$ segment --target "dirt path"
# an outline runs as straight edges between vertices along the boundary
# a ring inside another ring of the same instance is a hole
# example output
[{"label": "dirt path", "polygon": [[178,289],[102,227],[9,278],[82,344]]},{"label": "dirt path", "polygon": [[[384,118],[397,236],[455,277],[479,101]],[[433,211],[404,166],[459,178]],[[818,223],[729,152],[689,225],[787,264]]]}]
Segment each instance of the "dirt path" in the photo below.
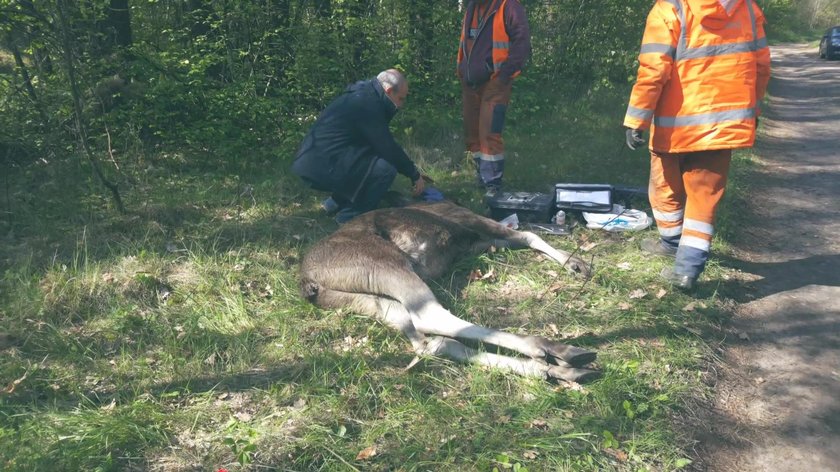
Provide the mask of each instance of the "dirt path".
[{"label": "dirt path", "polygon": [[749,472],[754,471],[840,471],[840,61],[828,62],[817,58],[816,48],[796,44],[773,47],[773,78],[770,85],[771,102],[763,117],[763,132],[756,149],[762,164],[748,213],[752,213],[743,231],[745,236],[732,264],[742,270],[747,281],[740,294],[738,316],[734,318],[735,330],[744,338],[729,345],[716,396],[709,439],[700,444],[709,458],[708,470]]}]

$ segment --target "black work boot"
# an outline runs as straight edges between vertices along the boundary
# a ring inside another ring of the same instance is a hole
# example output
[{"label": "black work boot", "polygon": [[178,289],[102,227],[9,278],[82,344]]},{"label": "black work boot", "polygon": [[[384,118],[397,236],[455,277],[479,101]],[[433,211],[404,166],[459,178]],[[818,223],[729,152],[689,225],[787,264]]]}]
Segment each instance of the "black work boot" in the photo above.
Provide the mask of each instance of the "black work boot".
[{"label": "black work boot", "polygon": [[693,289],[697,278],[686,275],[677,274],[672,267],[666,267],[661,271],[660,276],[663,279],[669,284],[685,291],[690,291]]},{"label": "black work boot", "polygon": [[667,247],[667,246],[663,244],[661,239],[654,239],[645,239],[640,242],[640,246],[641,250],[647,253],[660,256],[671,257],[675,257],[677,251],[676,248]]}]

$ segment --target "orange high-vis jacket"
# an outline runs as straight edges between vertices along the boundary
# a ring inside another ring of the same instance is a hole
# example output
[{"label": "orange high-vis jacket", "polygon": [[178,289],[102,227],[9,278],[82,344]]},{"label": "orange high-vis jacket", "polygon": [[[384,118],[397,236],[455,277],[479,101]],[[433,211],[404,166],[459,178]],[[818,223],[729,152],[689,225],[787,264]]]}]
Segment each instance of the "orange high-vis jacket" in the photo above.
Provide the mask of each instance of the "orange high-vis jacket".
[{"label": "orange high-vis jacket", "polygon": [[754,143],[756,118],[759,114],[758,102],[764,97],[770,73],[770,54],[763,26],[765,22],[764,14],[754,0],[658,0],[649,13],[640,51],[638,75],[624,120],[624,127],[636,129],[651,129],[650,148],[656,151],[674,153],[749,147]]},{"label": "orange high-vis jacket", "polygon": [[[492,57],[494,76],[497,74],[501,67],[507,60],[509,55],[510,41],[504,22],[504,13],[506,4],[506,0],[502,0],[497,6],[493,5],[490,9],[494,16],[492,26]],[[463,22],[457,59],[457,63],[460,64],[466,56],[465,51],[467,47],[466,40],[466,32],[471,28],[475,28],[479,25],[476,24],[475,12],[469,12],[465,16]],[[511,77],[519,76],[519,71],[516,71]]]}]

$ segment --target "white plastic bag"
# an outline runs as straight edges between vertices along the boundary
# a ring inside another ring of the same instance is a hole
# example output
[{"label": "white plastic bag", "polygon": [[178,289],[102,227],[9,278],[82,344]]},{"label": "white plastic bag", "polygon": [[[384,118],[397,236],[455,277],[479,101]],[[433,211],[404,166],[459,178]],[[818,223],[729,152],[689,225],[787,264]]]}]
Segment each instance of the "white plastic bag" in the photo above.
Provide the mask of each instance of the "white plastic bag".
[{"label": "white plastic bag", "polygon": [[515,212],[507,217],[498,222],[499,223],[516,231],[519,227],[519,221],[518,216]]},{"label": "white plastic bag", "polygon": [[622,231],[636,231],[648,228],[652,224],[653,220],[643,211],[631,209],[626,209],[620,205],[613,205],[611,213],[594,213],[584,212],[582,213],[587,223],[587,228],[598,229],[602,229],[613,232]]}]

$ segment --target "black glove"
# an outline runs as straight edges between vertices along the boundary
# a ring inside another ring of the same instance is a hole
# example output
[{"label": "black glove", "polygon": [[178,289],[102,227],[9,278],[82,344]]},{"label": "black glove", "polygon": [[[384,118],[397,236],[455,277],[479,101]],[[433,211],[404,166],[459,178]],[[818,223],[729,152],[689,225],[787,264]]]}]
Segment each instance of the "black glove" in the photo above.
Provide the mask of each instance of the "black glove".
[{"label": "black glove", "polygon": [[638,129],[626,128],[626,144],[631,150],[635,150],[646,142],[643,136],[643,131]]}]

